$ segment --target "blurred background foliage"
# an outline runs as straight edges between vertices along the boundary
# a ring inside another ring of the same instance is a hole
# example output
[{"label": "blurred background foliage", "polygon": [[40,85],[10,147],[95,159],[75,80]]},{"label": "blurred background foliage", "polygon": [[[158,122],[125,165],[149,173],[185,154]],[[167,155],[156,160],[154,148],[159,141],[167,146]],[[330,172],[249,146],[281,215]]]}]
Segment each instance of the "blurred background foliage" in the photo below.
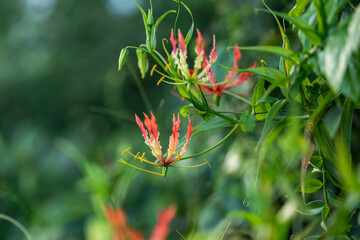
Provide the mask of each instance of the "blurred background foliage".
[{"label": "blurred background foliage", "polygon": [[[211,169],[205,167],[185,170],[170,169],[166,178],[140,172],[121,164],[117,160],[121,152],[130,146],[137,151],[146,150],[140,131],[134,121],[134,113],[153,111],[157,117],[161,134],[160,138],[165,149],[171,132],[171,117],[183,104],[180,98],[174,97],[170,86],[163,84],[155,87],[159,76],[140,78],[133,51],[127,65],[122,72],[117,72],[117,60],[120,49],[128,45],[136,46],[144,42],[145,36],[139,11],[132,0],[89,0],[85,1],[57,0],[13,0],[0,2],[0,213],[10,216],[25,226],[36,239],[111,239],[110,230],[101,209],[105,205],[121,208],[127,213],[129,224],[148,236],[154,225],[157,211],[166,208],[173,203],[178,206],[177,216],[173,222],[169,239],[181,239],[176,230],[186,237],[197,231],[205,240],[207,231],[218,229],[219,235],[211,235],[215,239],[221,236],[229,224],[229,220],[224,220],[230,211],[242,209],[249,204],[263,207],[263,212],[270,222],[276,208],[284,202],[278,191],[265,184],[257,194],[266,194],[255,199],[269,199],[261,203],[246,202],[247,192],[251,189],[257,162],[254,149],[258,132],[250,134],[238,133],[223,145],[206,155],[212,165]],[[232,60],[224,49],[235,44],[250,46],[259,45],[281,45],[281,38],[272,15],[262,13],[256,13],[254,9],[262,6],[261,1],[241,0],[198,0],[185,2],[192,10],[195,20],[195,25],[203,34],[209,47],[213,33],[216,34],[219,62],[230,65]],[[283,169],[299,169],[298,154],[294,153],[285,160],[270,162],[266,167],[270,168],[272,175],[263,177],[282,185],[287,185],[282,179],[289,179],[287,189],[295,189],[298,184],[299,171],[283,171]],[[190,153],[196,153],[216,142],[226,134],[226,130],[216,130],[193,138],[189,146]],[[249,67],[255,60],[264,59],[271,65],[277,66],[279,60],[275,57],[255,52],[244,52],[239,67]],[[22,233],[10,223],[0,219],[0,239],[18,240],[23,238]],[[169,9],[176,9],[177,5],[171,0],[153,0],[155,18]],[[266,3],[274,10],[287,12],[294,6],[294,1],[273,0]],[[158,36],[168,38],[176,15],[172,15],[159,26]],[[244,239],[249,226],[245,221],[232,223],[228,230],[230,240],[232,231],[241,226],[244,230]],[[190,24],[190,16],[183,10],[179,26],[186,31]],[[360,123],[355,111],[353,145],[356,147]],[[245,94],[255,85],[251,81],[238,88]],[[291,147],[285,139],[281,149],[288,153]],[[283,158],[282,151],[274,152],[274,159]],[[202,121],[194,113],[192,120],[195,125]],[[144,0],[140,4],[148,7],[148,2]],[[198,158],[190,161],[199,162],[204,159]],[[353,156],[359,156],[358,148]]]}]

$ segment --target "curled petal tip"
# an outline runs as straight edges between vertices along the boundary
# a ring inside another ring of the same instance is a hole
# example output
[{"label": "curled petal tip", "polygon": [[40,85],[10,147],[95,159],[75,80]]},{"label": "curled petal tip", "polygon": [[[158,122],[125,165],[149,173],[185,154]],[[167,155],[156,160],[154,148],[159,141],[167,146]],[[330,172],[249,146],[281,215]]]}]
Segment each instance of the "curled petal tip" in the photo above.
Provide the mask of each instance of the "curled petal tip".
[{"label": "curled petal tip", "polygon": [[186,137],[187,141],[189,141],[193,130],[193,126],[191,125],[191,121],[189,117],[188,116],[188,120],[189,122],[187,128],[187,133],[185,137]]},{"label": "curled petal tip", "polygon": [[215,35],[213,35],[213,48],[210,54],[210,63],[214,63],[216,60],[217,56],[216,47],[215,48],[216,44]]},{"label": "curled petal tip", "polygon": [[176,54],[177,50],[177,42],[174,37],[174,31],[172,28],[171,32],[170,41],[172,45],[173,49],[172,54]]},{"label": "curled petal tip", "polygon": [[186,55],[187,47],[185,43],[184,38],[179,28],[178,33],[178,40],[181,52],[185,55]]},{"label": "curled petal tip", "polygon": [[202,47],[203,38],[199,30],[197,29],[196,28],[198,37],[196,41],[196,46],[195,50],[198,55],[202,52],[203,48]]},{"label": "curled petal tip", "polygon": [[235,44],[234,48],[234,52],[233,52],[235,60],[234,58],[234,65],[236,61],[236,64],[241,58],[241,52],[239,48],[237,47],[239,47],[238,44]]}]

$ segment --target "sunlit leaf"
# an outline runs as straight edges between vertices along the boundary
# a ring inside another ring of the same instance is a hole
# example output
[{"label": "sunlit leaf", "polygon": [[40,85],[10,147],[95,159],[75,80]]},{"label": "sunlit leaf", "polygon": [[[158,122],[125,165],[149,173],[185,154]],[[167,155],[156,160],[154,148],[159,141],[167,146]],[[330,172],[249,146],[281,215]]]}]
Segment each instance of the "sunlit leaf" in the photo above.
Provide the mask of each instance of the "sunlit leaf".
[{"label": "sunlit leaf", "polygon": [[289,15],[293,17],[297,17],[301,16],[301,15],[304,11],[306,6],[309,1],[310,0],[296,0],[296,3],[294,7],[289,11]]}]

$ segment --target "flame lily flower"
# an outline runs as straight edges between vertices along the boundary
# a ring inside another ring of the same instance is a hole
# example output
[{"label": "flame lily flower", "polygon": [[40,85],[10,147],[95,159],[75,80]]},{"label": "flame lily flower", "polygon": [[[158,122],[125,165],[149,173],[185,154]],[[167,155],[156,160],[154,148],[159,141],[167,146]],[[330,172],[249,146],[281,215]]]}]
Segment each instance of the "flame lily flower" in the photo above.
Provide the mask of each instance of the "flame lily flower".
[{"label": "flame lily flower", "polygon": [[145,140],[145,144],[148,145],[151,150],[152,155],[159,161],[159,163],[150,161],[146,158],[144,152],[140,157],[140,152],[135,155],[128,151],[131,149],[129,148],[123,151],[121,155],[127,153],[136,159],[154,166],[159,166],[164,167],[162,174],[137,167],[127,162],[120,158],[120,161],[125,164],[143,171],[151,173],[162,176],[166,176],[167,167],[196,167],[201,166],[205,164],[209,164],[207,161],[201,164],[193,166],[173,166],[176,162],[181,160],[181,158],[187,151],[187,147],[190,140],[193,127],[191,124],[190,118],[188,118],[189,123],[188,123],[186,136],[185,134],[186,141],[182,148],[180,152],[176,150],[179,144],[180,119],[178,114],[177,118],[173,114],[173,121],[172,134],[169,139],[169,147],[166,153],[166,157],[165,159],[162,153],[162,147],[159,140],[160,133],[158,131],[155,117],[151,111],[151,118],[146,114],[144,112],[144,119],[145,117],[144,124],[135,113],[136,122],[140,129]]},{"label": "flame lily flower", "polygon": [[[120,209],[114,209],[109,207],[105,207],[103,211],[108,221],[113,229],[113,240],[144,240],[143,234],[139,231],[132,228],[128,226],[127,221],[126,214]],[[176,205],[170,205],[166,210],[158,212],[158,218],[157,223],[153,230],[149,240],[165,240],[169,232],[170,225],[176,214],[177,209]]]},{"label": "flame lily flower", "polygon": [[[158,85],[165,78],[174,80],[175,84],[202,83],[208,81],[209,74],[212,64],[216,61],[217,53],[215,47],[216,42],[215,40],[215,36],[213,36],[213,47],[210,53],[209,59],[205,58],[205,46],[202,35],[197,28],[197,37],[195,50],[196,54],[196,57],[194,61],[194,68],[190,69],[187,63],[187,45],[185,44],[185,40],[180,30],[178,30],[178,39],[175,39],[174,34],[173,28],[171,31],[170,40],[173,49],[168,59],[168,64],[164,69],[170,75],[166,75],[156,70],[155,71],[164,76],[159,80]],[[206,65],[201,64],[206,60]],[[166,83],[173,84],[174,83],[168,82]]]},{"label": "flame lily flower", "polygon": [[[240,83],[245,82],[247,81],[249,76],[253,75],[253,73],[240,73],[237,77],[237,72],[235,71],[229,71],[227,76],[223,83],[219,83],[215,78],[215,74],[213,72],[211,68],[210,69],[209,77],[208,79],[211,84],[207,85],[205,84],[201,85],[202,90],[213,93],[216,99],[222,95],[223,91],[225,91],[238,86]],[[238,46],[236,43],[233,54],[234,56],[234,60],[232,68],[234,68],[234,69],[238,68],[238,62],[241,58],[241,53],[239,48],[238,50]],[[254,68],[257,66],[257,62],[255,62],[255,64],[249,68]]]}]

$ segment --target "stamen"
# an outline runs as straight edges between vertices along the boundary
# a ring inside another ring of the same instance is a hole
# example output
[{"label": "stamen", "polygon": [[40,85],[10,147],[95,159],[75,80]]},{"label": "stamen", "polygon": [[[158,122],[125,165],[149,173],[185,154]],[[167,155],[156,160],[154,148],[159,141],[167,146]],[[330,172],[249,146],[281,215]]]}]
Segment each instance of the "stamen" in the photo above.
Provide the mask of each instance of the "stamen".
[{"label": "stamen", "polygon": [[140,153],[139,151],[134,157],[134,161]]},{"label": "stamen", "polygon": [[171,61],[169,64],[168,63],[164,69],[164,71],[167,71],[170,66],[171,66]]},{"label": "stamen", "polygon": [[211,166],[207,159],[205,157],[205,160],[211,169]]},{"label": "stamen", "polygon": [[150,76],[153,76],[153,73],[156,67],[157,67],[157,63],[156,65],[155,63],[150,72]]},{"label": "stamen", "polygon": [[142,171],[150,173],[161,176],[165,176],[164,175],[156,172],[151,171],[141,168],[137,167],[126,162],[122,159],[120,157],[120,160],[118,161],[122,162],[122,163],[134,168],[135,168]]},{"label": "stamen", "polygon": [[145,152],[144,152],[141,157],[140,161],[143,162],[143,160],[145,156]]},{"label": "stamen", "polygon": [[157,87],[165,78],[165,76],[163,76],[163,78],[162,76],[158,82],[157,83]]},{"label": "stamen", "polygon": [[131,149],[131,147],[128,148],[124,151],[120,154],[122,155],[124,154]]},{"label": "stamen", "polygon": [[176,161],[180,161],[180,158],[179,151],[177,151],[177,157]]},{"label": "stamen", "polygon": [[232,83],[229,77],[230,76],[226,76],[226,79],[231,86],[232,84]]}]

